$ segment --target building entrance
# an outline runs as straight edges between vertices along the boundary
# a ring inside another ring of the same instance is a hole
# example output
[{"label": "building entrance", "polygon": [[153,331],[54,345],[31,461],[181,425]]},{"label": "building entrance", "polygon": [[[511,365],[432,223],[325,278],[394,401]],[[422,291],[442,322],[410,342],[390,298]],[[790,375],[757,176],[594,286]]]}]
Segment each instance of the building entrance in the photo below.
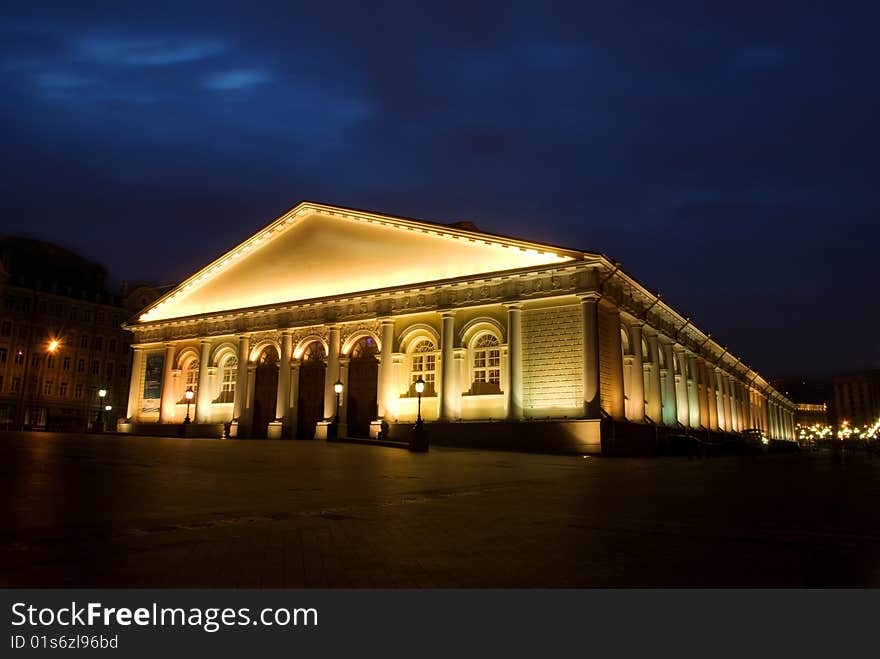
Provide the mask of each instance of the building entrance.
[{"label": "building entrance", "polygon": [[346,413],[347,431],[349,436],[365,438],[369,437],[370,423],[377,417],[377,397],[378,363],[376,356],[378,350],[375,340],[369,337],[364,337],[357,342],[351,351],[351,359],[349,364],[347,404],[348,408]]},{"label": "building entrance", "polygon": [[257,361],[255,376],[253,414],[253,419],[251,431],[251,437],[258,438],[267,438],[268,424],[275,419],[278,379],[278,353],[274,347],[268,346],[261,354]]},{"label": "building entrance", "polygon": [[316,424],[323,419],[324,405],[324,392],[326,372],[326,353],[323,346],[320,342],[313,342],[307,346],[303,353],[299,374],[297,409],[297,420],[296,437],[300,439],[314,439]]}]

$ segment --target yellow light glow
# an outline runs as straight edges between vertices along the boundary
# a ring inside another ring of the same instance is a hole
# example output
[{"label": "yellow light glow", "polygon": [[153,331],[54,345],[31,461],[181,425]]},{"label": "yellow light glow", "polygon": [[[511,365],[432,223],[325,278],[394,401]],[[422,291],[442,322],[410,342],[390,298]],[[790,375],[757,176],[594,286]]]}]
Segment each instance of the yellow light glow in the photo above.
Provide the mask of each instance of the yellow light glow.
[{"label": "yellow light glow", "polygon": [[57,350],[60,346],[60,342],[54,339],[49,342],[48,348],[49,352],[55,353]]},{"label": "yellow light glow", "polygon": [[140,321],[152,321],[311,299],[514,269],[550,265],[572,260],[572,256],[523,248],[513,241],[453,240],[458,234],[433,228],[444,238],[413,230],[405,221],[378,224],[365,218],[308,209],[292,223],[285,222],[269,237],[264,233],[258,234],[185,282],[181,287],[141,316]]}]

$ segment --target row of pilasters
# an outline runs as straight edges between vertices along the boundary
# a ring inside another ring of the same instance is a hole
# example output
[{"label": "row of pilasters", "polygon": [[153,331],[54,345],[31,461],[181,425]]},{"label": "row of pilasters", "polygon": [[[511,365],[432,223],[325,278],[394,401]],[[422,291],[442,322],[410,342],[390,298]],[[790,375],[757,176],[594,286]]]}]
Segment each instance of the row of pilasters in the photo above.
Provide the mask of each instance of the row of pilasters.
[{"label": "row of pilasters", "polygon": [[[679,345],[660,338],[657,332],[639,322],[630,325],[632,354],[628,365],[629,383],[625,407],[623,394],[612,397],[612,408],[607,411],[614,417],[643,423],[647,416],[653,423],[735,432],[758,426],[773,437],[794,437],[793,415],[725,371]],[[454,420],[460,413],[458,406],[466,369],[464,350],[455,348],[455,313],[441,312],[440,351],[438,369],[438,415],[441,420]],[[598,418],[601,414],[599,316],[599,303],[596,294],[581,297],[583,337],[583,411],[586,418]],[[523,419],[522,305],[507,305],[507,347],[504,365],[506,414],[509,419]],[[378,418],[394,417],[398,395],[397,378],[403,356],[393,352],[395,324],[392,319],[381,320],[377,396]],[[292,331],[282,331],[275,421],[289,428],[295,426],[299,362],[292,359]],[[328,327],[327,371],[324,395],[324,419],[332,419],[336,411],[335,381],[340,379],[347,391],[348,359],[341,355],[340,326]],[[249,336],[238,336],[238,371],[232,417],[247,420],[253,395],[255,364],[249,363]],[[195,421],[209,421],[211,389],[207,383],[217,370],[210,366],[211,341],[203,340],[200,346],[199,384],[195,406]],[[171,421],[174,417],[179,373],[172,370],[175,346],[167,343],[159,421]],[[144,349],[135,346],[128,410],[129,418],[135,418],[143,379]],[[622,358],[613,379],[623,388],[624,363]],[[644,332],[648,355],[642,355],[642,333]],[[660,369],[662,351],[666,367]]]}]

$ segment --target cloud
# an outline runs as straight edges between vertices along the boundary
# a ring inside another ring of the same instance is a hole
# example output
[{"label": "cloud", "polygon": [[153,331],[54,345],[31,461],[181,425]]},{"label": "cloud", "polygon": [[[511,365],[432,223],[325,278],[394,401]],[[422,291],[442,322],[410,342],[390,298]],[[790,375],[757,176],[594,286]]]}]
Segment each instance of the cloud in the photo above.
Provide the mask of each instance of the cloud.
[{"label": "cloud", "polygon": [[261,70],[250,69],[252,70],[230,70],[216,73],[209,76],[205,79],[204,86],[209,89],[217,91],[235,91],[246,90],[270,81],[273,77],[266,72]]},{"label": "cloud", "polygon": [[155,38],[89,37],[79,41],[77,48],[81,60],[113,66],[132,67],[162,67],[189,63],[207,59],[223,52],[226,48],[225,44],[218,40]]}]

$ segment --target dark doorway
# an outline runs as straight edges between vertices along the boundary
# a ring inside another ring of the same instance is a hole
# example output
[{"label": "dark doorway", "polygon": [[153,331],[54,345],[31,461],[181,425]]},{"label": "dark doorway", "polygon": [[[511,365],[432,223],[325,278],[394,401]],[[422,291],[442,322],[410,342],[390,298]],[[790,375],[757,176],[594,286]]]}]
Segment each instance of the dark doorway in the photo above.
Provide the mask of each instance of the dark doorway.
[{"label": "dark doorway", "polygon": [[255,375],[254,394],[253,417],[251,432],[251,437],[258,438],[266,438],[269,423],[275,419],[275,415],[277,399],[278,371],[278,355],[276,349],[270,346],[263,351],[258,359]]},{"label": "dark doorway", "polygon": [[347,403],[348,407],[346,415],[348,436],[365,438],[369,437],[370,424],[377,416],[377,395],[378,361],[376,357],[378,350],[375,340],[369,337],[364,337],[357,342],[350,352],[351,358],[349,365]]},{"label": "dark doorway", "polygon": [[299,374],[297,409],[297,420],[296,437],[300,439],[314,439],[316,425],[324,416],[324,392],[326,369],[325,357],[326,353],[322,344],[316,341],[308,345],[303,353]]}]

